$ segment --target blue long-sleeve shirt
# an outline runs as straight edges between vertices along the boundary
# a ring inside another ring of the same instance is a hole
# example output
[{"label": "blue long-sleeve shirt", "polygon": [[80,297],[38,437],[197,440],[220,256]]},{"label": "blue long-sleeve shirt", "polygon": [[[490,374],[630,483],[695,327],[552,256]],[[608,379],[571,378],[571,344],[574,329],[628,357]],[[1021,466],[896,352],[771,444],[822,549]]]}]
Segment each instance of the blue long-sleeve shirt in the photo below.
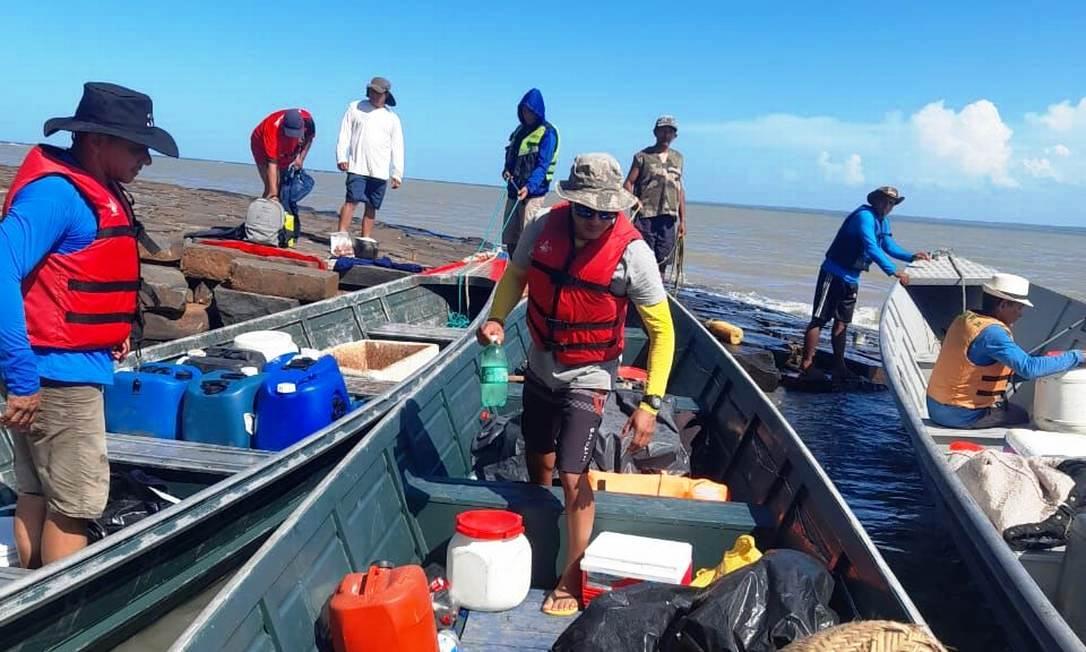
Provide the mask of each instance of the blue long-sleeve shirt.
[{"label": "blue long-sleeve shirt", "polygon": [[16,196],[8,213],[0,223],[0,316],[0,375],[11,395],[25,396],[38,392],[41,378],[57,381],[105,385],[112,382],[113,363],[109,350],[85,351],[63,351],[31,347],[28,339],[21,283],[49,253],[74,253],[90,245],[96,237],[97,222],[91,209],[72,184],[61,177],[49,176],[28,184]]},{"label": "blue long-sleeve shirt", "polygon": [[[877,224],[878,219],[870,209],[864,208],[857,211],[857,218],[850,223],[846,235],[862,239],[865,255],[889,276],[895,273],[896,267],[892,259],[911,262],[914,255],[902,247],[893,239],[889,217],[885,216],[881,220],[881,225]],[[823,261],[823,269],[850,284],[858,284],[860,272],[848,269],[828,258]],[[878,229],[882,231],[881,246]]]},{"label": "blue long-sleeve shirt", "polygon": [[[998,325],[994,324],[983,329],[968,347],[967,356],[970,362],[978,366],[985,366],[999,362],[1009,367],[1015,375],[1024,380],[1030,380],[1063,372],[1083,364],[1084,358],[1082,351],[1069,351],[1057,356],[1032,356],[1015,343],[1006,330]],[[938,423],[953,427],[961,427],[970,425],[982,417],[988,409],[972,409],[942,404],[928,397],[927,402],[930,417]]]}]

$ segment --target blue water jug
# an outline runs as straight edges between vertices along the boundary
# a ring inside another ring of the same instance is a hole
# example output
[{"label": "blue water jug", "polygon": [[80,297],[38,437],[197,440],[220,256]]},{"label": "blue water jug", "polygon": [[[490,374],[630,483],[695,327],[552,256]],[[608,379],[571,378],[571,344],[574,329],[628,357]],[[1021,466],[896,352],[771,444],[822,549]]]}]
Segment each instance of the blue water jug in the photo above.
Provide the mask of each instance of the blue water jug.
[{"label": "blue water jug", "polygon": [[253,448],[276,451],[284,449],[319,430],[346,414],[351,406],[344,379],[334,358],[326,354],[316,358],[296,354],[280,367],[269,364],[256,399],[256,432],[253,442]]},{"label": "blue water jug", "polygon": [[262,370],[266,362],[264,355],[260,352],[229,347],[210,347],[196,355],[190,354],[178,362],[196,367],[206,374],[216,370],[240,371],[247,367],[254,368],[258,371]]},{"label": "blue water jug", "polygon": [[249,375],[229,370],[219,370],[204,374],[200,380],[189,384],[184,401],[181,436],[182,440],[245,448],[249,448],[255,428],[255,399],[265,379],[262,374]]},{"label": "blue water jug", "polygon": [[115,372],[113,384],[105,386],[104,395],[106,430],[113,433],[141,435],[167,439],[177,439],[180,432],[183,400],[189,383],[200,378],[202,374],[199,369],[188,365],[168,363],[148,363],[135,369]]}]

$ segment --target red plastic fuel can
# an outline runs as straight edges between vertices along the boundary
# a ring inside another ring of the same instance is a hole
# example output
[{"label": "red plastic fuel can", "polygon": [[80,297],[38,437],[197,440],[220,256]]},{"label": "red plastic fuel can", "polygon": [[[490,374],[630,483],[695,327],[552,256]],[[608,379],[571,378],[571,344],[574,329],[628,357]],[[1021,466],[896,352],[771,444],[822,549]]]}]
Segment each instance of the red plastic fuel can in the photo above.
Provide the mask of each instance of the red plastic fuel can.
[{"label": "red plastic fuel can", "polygon": [[425,573],[420,566],[413,565],[390,568],[372,565],[366,573],[351,573],[344,578],[330,604],[330,622],[334,649],[338,652],[383,652],[395,650],[407,652],[438,652],[437,635],[430,594]]}]

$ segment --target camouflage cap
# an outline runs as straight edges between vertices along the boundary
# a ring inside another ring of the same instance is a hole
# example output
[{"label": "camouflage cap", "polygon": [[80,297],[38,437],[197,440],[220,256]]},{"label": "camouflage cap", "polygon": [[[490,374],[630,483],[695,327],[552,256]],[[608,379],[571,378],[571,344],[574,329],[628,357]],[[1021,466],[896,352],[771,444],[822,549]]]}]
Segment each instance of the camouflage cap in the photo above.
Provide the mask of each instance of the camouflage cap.
[{"label": "camouflage cap", "polygon": [[899,204],[904,201],[905,197],[894,187],[888,186],[883,186],[871,191],[867,196],[868,203],[873,203],[876,197],[880,196],[884,196],[892,200],[895,205]]},{"label": "camouflage cap", "polygon": [[678,131],[677,122],[674,116],[668,115],[662,115],[656,120],[654,128],[665,127],[670,127]]},{"label": "camouflage cap", "polygon": [[560,182],[556,192],[561,197],[575,203],[584,205],[599,211],[615,212],[625,210],[636,203],[636,197],[623,187],[623,177],[621,168],[617,160],[608,153],[591,153],[577,156],[571,168],[569,178]]}]

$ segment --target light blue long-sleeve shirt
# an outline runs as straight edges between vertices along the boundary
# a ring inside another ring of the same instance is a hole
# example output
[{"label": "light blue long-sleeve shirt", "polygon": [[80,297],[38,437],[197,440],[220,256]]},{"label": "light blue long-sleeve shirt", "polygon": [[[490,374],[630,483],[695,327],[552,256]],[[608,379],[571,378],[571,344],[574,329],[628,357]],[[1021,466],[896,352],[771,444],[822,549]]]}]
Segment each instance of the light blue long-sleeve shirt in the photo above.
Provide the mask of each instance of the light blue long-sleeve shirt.
[{"label": "light blue long-sleeve shirt", "polygon": [[[1016,344],[1004,328],[995,323],[983,329],[968,347],[967,356],[971,363],[978,366],[986,366],[997,362],[1006,365],[1021,379],[1030,380],[1063,372],[1083,364],[1084,358],[1082,351],[1069,351],[1057,356],[1032,356]],[[943,426],[962,427],[973,424],[987,412],[986,408],[972,409],[942,404],[928,396],[927,403],[930,418]]]},{"label": "light blue long-sleeve shirt", "polygon": [[[856,213],[856,219],[850,222],[846,236],[862,239],[865,255],[889,276],[895,273],[896,267],[892,259],[911,262],[914,255],[899,245],[892,237],[891,224],[888,216],[881,217],[881,223],[870,208],[861,208]],[[826,257],[822,266],[825,271],[838,277],[850,284],[859,284],[860,272],[842,266]],[[882,235],[880,244],[879,231]]]},{"label": "light blue long-sleeve shirt", "polygon": [[70,182],[59,176],[48,176],[33,182],[21,189],[0,224],[0,316],[0,375],[11,395],[25,396],[37,392],[42,378],[56,381],[105,385],[112,382],[113,363],[109,350],[83,351],[63,351],[31,347],[28,339],[21,283],[49,253],[74,253],[90,245],[97,235],[97,222],[90,207]]}]

